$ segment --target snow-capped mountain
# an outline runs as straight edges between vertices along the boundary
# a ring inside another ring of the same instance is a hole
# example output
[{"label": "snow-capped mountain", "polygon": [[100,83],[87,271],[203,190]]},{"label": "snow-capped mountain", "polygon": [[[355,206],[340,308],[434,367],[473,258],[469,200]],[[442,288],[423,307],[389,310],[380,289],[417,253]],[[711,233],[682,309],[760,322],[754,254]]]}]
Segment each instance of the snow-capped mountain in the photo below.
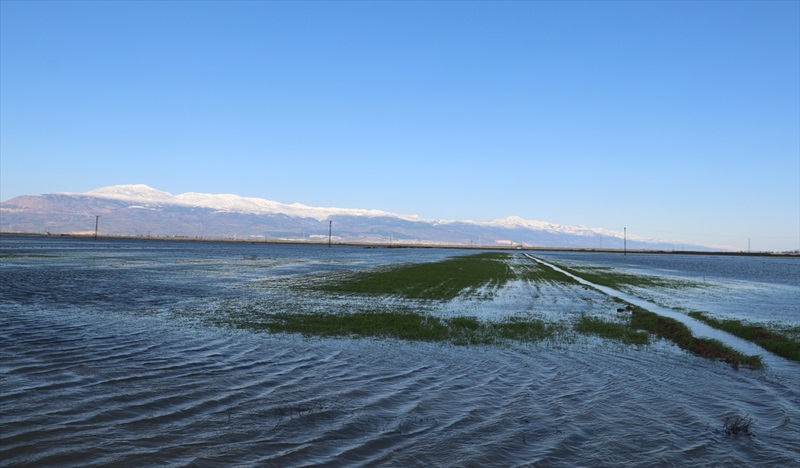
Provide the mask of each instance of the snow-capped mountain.
[{"label": "snow-capped mountain", "polygon": [[[225,194],[186,193],[175,195],[143,185],[118,185],[100,188],[83,193],[58,193],[18,197],[0,204],[0,232],[57,233],[93,233],[96,219],[100,216],[99,233],[107,235],[172,236],[187,237],[309,241],[327,239],[330,222],[335,226],[333,236],[337,242],[368,242],[419,245],[442,244],[495,246],[500,245],[520,245],[546,247],[623,248],[623,234],[598,228],[592,229],[581,226],[568,226],[520,218],[515,216],[489,221],[424,220],[415,215],[407,215],[375,210],[307,206],[298,203],[286,204],[264,199]],[[703,249],[703,247],[627,236],[627,248],[670,249]]]},{"label": "snow-capped mountain", "polygon": [[407,216],[376,210],[349,209],[320,207],[311,207],[297,203],[288,205],[266,199],[243,197],[233,194],[207,194],[190,192],[178,195],[174,195],[150,187],[146,185],[121,185],[99,188],[82,194],[98,197],[140,203],[147,205],[157,205],[166,204],[213,209],[217,211],[256,214],[284,214],[288,216],[314,218],[321,221],[337,215],[362,216],[389,216],[412,220],[417,220],[417,216]]}]

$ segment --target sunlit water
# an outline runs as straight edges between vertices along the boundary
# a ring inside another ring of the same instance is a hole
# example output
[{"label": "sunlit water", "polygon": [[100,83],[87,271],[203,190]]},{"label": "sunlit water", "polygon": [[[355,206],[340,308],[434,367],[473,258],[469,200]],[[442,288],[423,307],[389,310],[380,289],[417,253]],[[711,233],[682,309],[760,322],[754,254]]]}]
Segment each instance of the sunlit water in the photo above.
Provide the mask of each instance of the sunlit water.
[{"label": "sunlit water", "polygon": [[[263,466],[339,465],[344,466],[540,466],[697,465],[797,466],[800,435],[800,364],[758,371],[733,369],[726,364],[695,357],[665,343],[638,348],[597,340],[471,347],[365,339],[308,339],[215,327],[206,319],[244,307],[286,311],[316,308],[362,307],[352,300],[301,293],[287,287],[328,274],[400,262],[434,261],[465,252],[433,249],[382,249],[225,243],[82,240],[2,237],[0,245],[0,359],[0,459],[4,465]],[[709,267],[705,272],[682,266],[638,265],[612,258],[547,256],[552,260],[685,277],[706,276],[708,303],[695,291],[673,299],[678,306],[736,317],[742,308],[724,293],[742,286],[756,292],[769,320],[797,321],[797,262],[788,265],[788,281],[731,276]],[[560,320],[578,313],[612,314],[613,301],[594,290],[554,285],[516,283],[496,293],[493,300],[459,300],[445,304],[410,304],[434,313],[474,315],[485,319],[521,313]],[[754,437],[727,435],[722,431],[725,417],[752,416]],[[668,291],[654,291],[646,299],[665,301]]]}]

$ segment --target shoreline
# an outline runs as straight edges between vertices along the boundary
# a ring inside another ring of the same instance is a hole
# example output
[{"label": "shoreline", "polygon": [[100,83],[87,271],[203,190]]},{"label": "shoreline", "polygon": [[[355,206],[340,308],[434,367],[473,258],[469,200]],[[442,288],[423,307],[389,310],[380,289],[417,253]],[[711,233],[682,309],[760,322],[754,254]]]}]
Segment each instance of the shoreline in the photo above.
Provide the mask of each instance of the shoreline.
[{"label": "shoreline", "polygon": [[[480,245],[466,244],[434,243],[402,243],[339,241],[315,240],[280,239],[262,240],[231,238],[214,238],[179,236],[108,235],[97,234],[97,240],[131,240],[154,241],[197,242],[223,242],[257,244],[336,246],[352,246],[370,248],[418,248],[429,249],[433,248],[506,251],[518,250],[523,251],[613,253],[623,254],[711,255],[765,257],[795,257],[800,258],[800,251],[778,252],[766,252],[762,251],[754,252],[711,250],[675,250],[653,249],[624,249],[573,247],[517,246]],[[95,239],[95,234],[47,234],[20,232],[0,232],[0,239],[7,237],[35,237],[50,238]]]}]

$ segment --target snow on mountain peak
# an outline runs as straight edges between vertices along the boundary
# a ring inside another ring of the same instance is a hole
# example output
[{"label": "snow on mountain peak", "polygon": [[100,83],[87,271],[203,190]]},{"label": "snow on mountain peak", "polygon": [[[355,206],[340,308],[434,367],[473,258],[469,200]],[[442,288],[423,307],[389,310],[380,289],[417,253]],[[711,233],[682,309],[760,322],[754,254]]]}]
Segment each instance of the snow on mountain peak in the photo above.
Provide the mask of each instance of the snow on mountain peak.
[{"label": "snow on mountain peak", "polygon": [[85,193],[85,195],[131,201],[155,203],[174,203],[175,198],[172,194],[158,190],[143,184],[132,184],[128,185],[118,185],[99,188]]},{"label": "snow on mountain peak", "polygon": [[[517,215],[488,221],[431,219],[423,219],[416,215],[403,215],[381,210],[307,206],[299,203],[286,204],[261,198],[248,197],[232,194],[212,194],[189,192],[177,195],[162,191],[143,184],[130,184],[103,187],[79,194],[73,193],[59,194],[71,197],[82,196],[128,201],[130,208],[147,208],[156,213],[163,207],[173,206],[206,209],[211,211],[260,215],[284,215],[290,218],[302,218],[326,221],[334,217],[387,218],[380,221],[380,228],[370,228],[370,221],[365,218],[363,223],[354,223],[365,229],[372,229],[368,235],[374,236],[377,231],[383,232],[387,226],[398,226],[391,221],[401,220],[421,223],[415,226],[401,225],[405,236],[419,228],[421,233],[438,226],[453,226],[445,229],[453,239],[482,232],[486,233],[484,238],[509,239],[524,239],[527,235],[534,243],[543,238],[540,233],[548,233],[544,238],[564,238],[569,245],[603,245],[606,237],[621,240],[627,235],[627,239],[650,244],[664,244],[668,242],[600,228],[590,228],[579,225],[564,225],[541,221],[525,219]],[[530,233],[525,231],[535,231],[539,237],[530,238]],[[275,221],[291,225],[292,219]]]},{"label": "snow on mountain peak", "polygon": [[[148,205],[177,205],[212,209],[218,211],[254,214],[282,214],[294,217],[312,218],[323,221],[337,215],[368,217],[392,217],[409,221],[426,222],[433,224],[449,224],[459,222],[450,220],[424,220],[415,215],[404,215],[378,210],[356,209],[328,207],[313,207],[298,203],[286,204],[261,198],[245,197],[233,194],[210,194],[190,192],[177,195],[155,189],[143,184],[105,186],[82,194],[97,197],[129,201]],[[621,233],[600,229],[591,229],[584,226],[571,226],[533,220],[527,220],[518,216],[507,217],[490,221],[462,221],[465,223],[480,226],[511,229],[519,228],[582,236],[599,236],[622,237]]]},{"label": "snow on mountain peak", "polygon": [[100,188],[86,192],[83,195],[129,201],[148,204],[167,204],[207,208],[220,211],[235,212],[255,214],[284,214],[289,216],[313,218],[323,220],[335,215],[363,216],[368,217],[380,217],[384,216],[416,221],[421,220],[415,215],[404,215],[378,210],[355,209],[326,207],[311,207],[299,203],[285,204],[261,198],[245,197],[233,194],[210,194],[190,192],[175,195],[155,189],[143,184],[133,184],[131,185],[119,185]]}]

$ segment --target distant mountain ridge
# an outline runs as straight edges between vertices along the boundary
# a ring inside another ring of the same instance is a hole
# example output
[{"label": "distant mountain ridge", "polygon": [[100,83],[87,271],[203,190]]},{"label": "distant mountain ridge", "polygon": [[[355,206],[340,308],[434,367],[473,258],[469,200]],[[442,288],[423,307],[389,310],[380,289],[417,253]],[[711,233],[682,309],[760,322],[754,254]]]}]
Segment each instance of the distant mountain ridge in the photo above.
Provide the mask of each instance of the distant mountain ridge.
[{"label": "distant mountain ridge", "polygon": [[190,192],[178,195],[174,195],[150,187],[146,185],[121,185],[105,187],[89,191],[84,195],[134,202],[140,202],[151,205],[166,204],[206,208],[222,211],[255,214],[285,214],[289,216],[314,218],[321,221],[335,215],[374,216],[390,216],[416,220],[415,216],[404,216],[377,210],[344,209],[338,208],[311,207],[297,203],[288,205],[273,201],[259,198],[250,198],[232,194],[207,194]]},{"label": "distant mountain ridge", "polygon": [[[415,215],[406,215],[377,210],[307,206],[299,203],[285,204],[274,201],[231,194],[205,194],[192,192],[176,195],[139,184],[103,187],[83,193],[57,193],[17,197],[0,204],[0,231],[7,232],[88,234],[94,232],[96,216],[100,216],[99,233],[105,235],[168,236],[265,240],[316,241],[327,239],[329,227],[336,242],[387,243],[413,245],[453,244],[479,246],[518,245],[538,247],[623,248],[623,233],[603,229],[561,225],[513,216],[490,221],[424,220]],[[707,250],[704,246],[685,244],[627,236],[627,248]]]}]

